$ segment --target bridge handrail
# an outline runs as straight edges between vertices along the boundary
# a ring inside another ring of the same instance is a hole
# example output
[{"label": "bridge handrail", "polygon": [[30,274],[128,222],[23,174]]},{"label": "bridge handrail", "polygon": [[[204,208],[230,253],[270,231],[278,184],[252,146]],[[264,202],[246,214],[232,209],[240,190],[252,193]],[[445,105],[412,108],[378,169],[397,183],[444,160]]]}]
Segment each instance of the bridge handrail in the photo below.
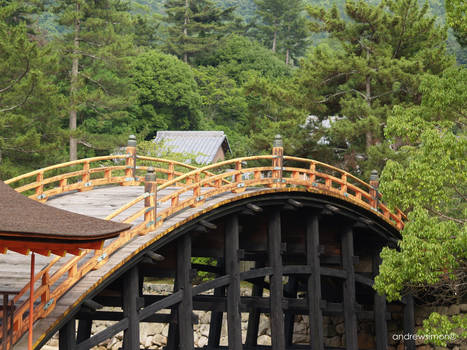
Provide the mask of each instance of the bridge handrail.
[{"label": "bridge handrail", "polygon": [[[339,197],[345,200],[349,200],[374,212],[397,228],[401,229],[406,218],[398,208],[394,214],[380,200],[381,196],[374,187],[345,171],[324,163],[309,159],[276,154],[236,158],[198,168],[175,161],[168,161],[161,158],[138,156],[131,157],[135,159],[169,163],[172,176],[156,189],[156,181],[145,184],[145,193],[126,204],[109,215],[106,219],[113,219],[138,203],[145,201],[144,208],[124,219],[124,222],[133,223],[137,219],[143,216],[143,221],[129,230],[122,233],[100,251],[84,250],[81,255],[72,257],[52,273],[50,272],[59,259],[53,259],[49,265],[36,275],[34,281],[40,280],[42,285],[34,292],[33,300],[41,299],[40,303],[35,307],[38,311],[35,315],[35,320],[47,316],[53,309],[57,300],[75,283],[88,272],[103,265],[113,253],[136,236],[152,231],[162,224],[167,217],[187,207],[200,205],[207,199],[218,194],[228,192],[243,192],[249,187],[266,186],[274,188],[302,187],[307,190]],[[26,316],[29,300],[25,300],[16,310],[14,318],[15,341],[27,330]],[[64,164],[89,164],[89,160],[105,160],[117,158],[130,158],[126,155],[89,158]],[[243,167],[247,161],[272,160],[272,165],[265,166]],[[182,187],[158,199],[157,192],[172,186]],[[174,166],[179,165],[191,170],[175,177]],[[284,166],[283,160],[307,164],[307,167]],[[15,299],[16,303],[27,294],[29,283]],[[35,171],[31,176],[41,174],[40,170],[60,168],[61,164]],[[338,174],[339,177],[316,170],[316,166]],[[8,184],[26,178],[28,174],[8,180]],[[169,207],[158,209],[159,204],[170,201]],[[191,193],[186,198],[180,199],[182,193]],[[252,174],[254,178],[245,178],[244,174]],[[225,169],[230,165],[235,165],[235,169]],[[135,163],[129,163],[128,167],[134,167]],[[348,182],[352,180],[355,184]]]}]

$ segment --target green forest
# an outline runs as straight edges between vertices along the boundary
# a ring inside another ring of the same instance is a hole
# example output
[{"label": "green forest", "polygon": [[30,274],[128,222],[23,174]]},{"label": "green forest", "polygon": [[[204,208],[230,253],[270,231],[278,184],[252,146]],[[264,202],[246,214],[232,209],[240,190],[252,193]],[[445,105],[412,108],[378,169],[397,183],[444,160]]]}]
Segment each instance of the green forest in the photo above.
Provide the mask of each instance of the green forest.
[{"label": "green forest", "polygon": [[[135,134],[139,141],[151,140],[159,130],[222,130],[227,134],[234,157],[269,153],[274,134],[282,134],[286,154],[316,159],[346,170],[367,181],[373,168],[381,174],[381,190],[387,202],[407,212],[410,220],[404,229],[399,251],[387,249],[382,252],[383,262],[375,288],[392,300],[401,298],[405,293],[430,290],[443,295],[441,302],[465,303],[467,287],[467,132],[467,4],[462,0],[374,0],[370,1],[318,0],[86,0],[38,1],[0,0],[0,178],[4,180],[31,170],[70,160],[107,154],[124,145],[129,134]],[[467,319],[433,314],[425,323],[425,332],[449,332],[459,327],[467,328]]]}]

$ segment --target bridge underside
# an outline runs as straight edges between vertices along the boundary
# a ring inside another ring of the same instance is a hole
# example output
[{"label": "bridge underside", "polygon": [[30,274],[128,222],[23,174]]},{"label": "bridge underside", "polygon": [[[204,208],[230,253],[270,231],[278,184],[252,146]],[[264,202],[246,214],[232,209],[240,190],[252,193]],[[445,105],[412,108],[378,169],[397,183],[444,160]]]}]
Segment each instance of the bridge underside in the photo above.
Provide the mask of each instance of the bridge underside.
[{"label": "bridge underside", "polygon": [[[348,203],[320,195],[294,192],[271,194],[248,198],[219,207],[200,216],[156,241],[95,288],[94,292],[58,325],[60,350],[87,350],[123,331],[123,349],[140,349],[140,323],[145,322],[169,324],[166,349],[195,349],[193,325],[198,322],[193,310],[210,311],[208,343],[202,349],[325,349],[325,317],[341,316],[344,321],[344,340],[340,347],[348,349],[359,349],[359,323],[365,320],[370,323],[375,349],[386,349],[388,337],[387,322],[395,315],[388,310],[385,298],[376,294],[371,287],[379,265],[379,253],[384,246],[394,246],[398,234],[395,229],[370,212]],[[174,279],[173,291],[165,295],[146,294],[144,286],[149,279]],[[309,319],[309,343],[294,343],[293,334],[298,314]],[[257,345],[260,315],[269,314],[272,346]],[[409,332],[413,326],[413,308],[410,299],[400,316],[404,321],[403,327]],[[91,335],[92,324],[97,320],[108,320],[110,325],[99,333]],[[223,314],[227,316],[228,346],[220,344]],[[248,313],[247,330],[241,328],[242,313]],[[240,295],[241,285],[250,289],[248,296]],[[201,281],[199,272],[208,272],[207,278]]]}]

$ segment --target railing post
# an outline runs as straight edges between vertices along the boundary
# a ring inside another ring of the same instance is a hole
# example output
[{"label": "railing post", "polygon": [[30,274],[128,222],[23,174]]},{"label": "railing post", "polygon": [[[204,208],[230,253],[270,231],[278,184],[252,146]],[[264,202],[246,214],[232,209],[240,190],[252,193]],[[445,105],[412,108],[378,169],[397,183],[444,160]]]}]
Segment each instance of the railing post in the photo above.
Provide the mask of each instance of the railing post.
[{"label": "railing post", "polygon": [[90,180],[90,163],[91,162],[87,161],[83,163],[83,169],[82,182],[82,186],[79,190],[80,192],[84,192],[92,189],[91,184],[92,184]]},{"label": "railing post", "polygon": [[370,193],[372,200],[371,206],[377,210],[378,208],[378,194],[379,180],[378,171],[376,170],[372,170],[371,173],[370,177],[370,181],[369,183],[371,187],[370,189]]},{"label": "railing post", "polygon": [[40,184],[38,185],[40,186],[36,187],[35,193],[36,191],[36,200],[43,201],[43,191],[44,187],[42,183],[42,182],[44,178],[44,174],[42,171],[38,173],[36,177],[36,182]]},{"label": "railing post", "polygon": [[130,135],[128,141],[126,149],[126,156],[127,156],[126,160],[125,179],[122,185],[127,186],[135,184],[136,166],[136,146],[137,144],[135,135]]},{"label": "railing post", "polygon": [[146,210],[144,215],[144,219],[146,223],[146,228],[150,229],[151,228],[155,227],[156,222],[157,208],[157,190],[156,175],[154,167],[149,167],[145,176],[145,181],[144,190],[148,195],[145,199],[144,203]]},{"label": "railing post", "polygon": [[272,163],[273,171],[272,170],[273,186],[271,187],[282,187],[283,159],[283,142],[280,134],[276,134],[272,150],[273,159]]}]

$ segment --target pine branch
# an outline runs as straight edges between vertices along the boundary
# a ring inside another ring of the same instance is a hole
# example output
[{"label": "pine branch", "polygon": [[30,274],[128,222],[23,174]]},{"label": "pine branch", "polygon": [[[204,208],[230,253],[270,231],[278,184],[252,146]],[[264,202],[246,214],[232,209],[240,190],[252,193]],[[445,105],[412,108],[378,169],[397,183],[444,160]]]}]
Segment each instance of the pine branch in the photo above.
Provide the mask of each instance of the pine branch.
[{"label": "pine branch", "polygon": [[6,87],[2,89],[0,89],[0,94],[9,90],[16,84],[23,79],[25,75],[29,72],[30,67],[30,63],[28,59],[26,62],[26,67],[25,71],[18,76],[19,77],[14,80],[13,80],[11,84]]}]

